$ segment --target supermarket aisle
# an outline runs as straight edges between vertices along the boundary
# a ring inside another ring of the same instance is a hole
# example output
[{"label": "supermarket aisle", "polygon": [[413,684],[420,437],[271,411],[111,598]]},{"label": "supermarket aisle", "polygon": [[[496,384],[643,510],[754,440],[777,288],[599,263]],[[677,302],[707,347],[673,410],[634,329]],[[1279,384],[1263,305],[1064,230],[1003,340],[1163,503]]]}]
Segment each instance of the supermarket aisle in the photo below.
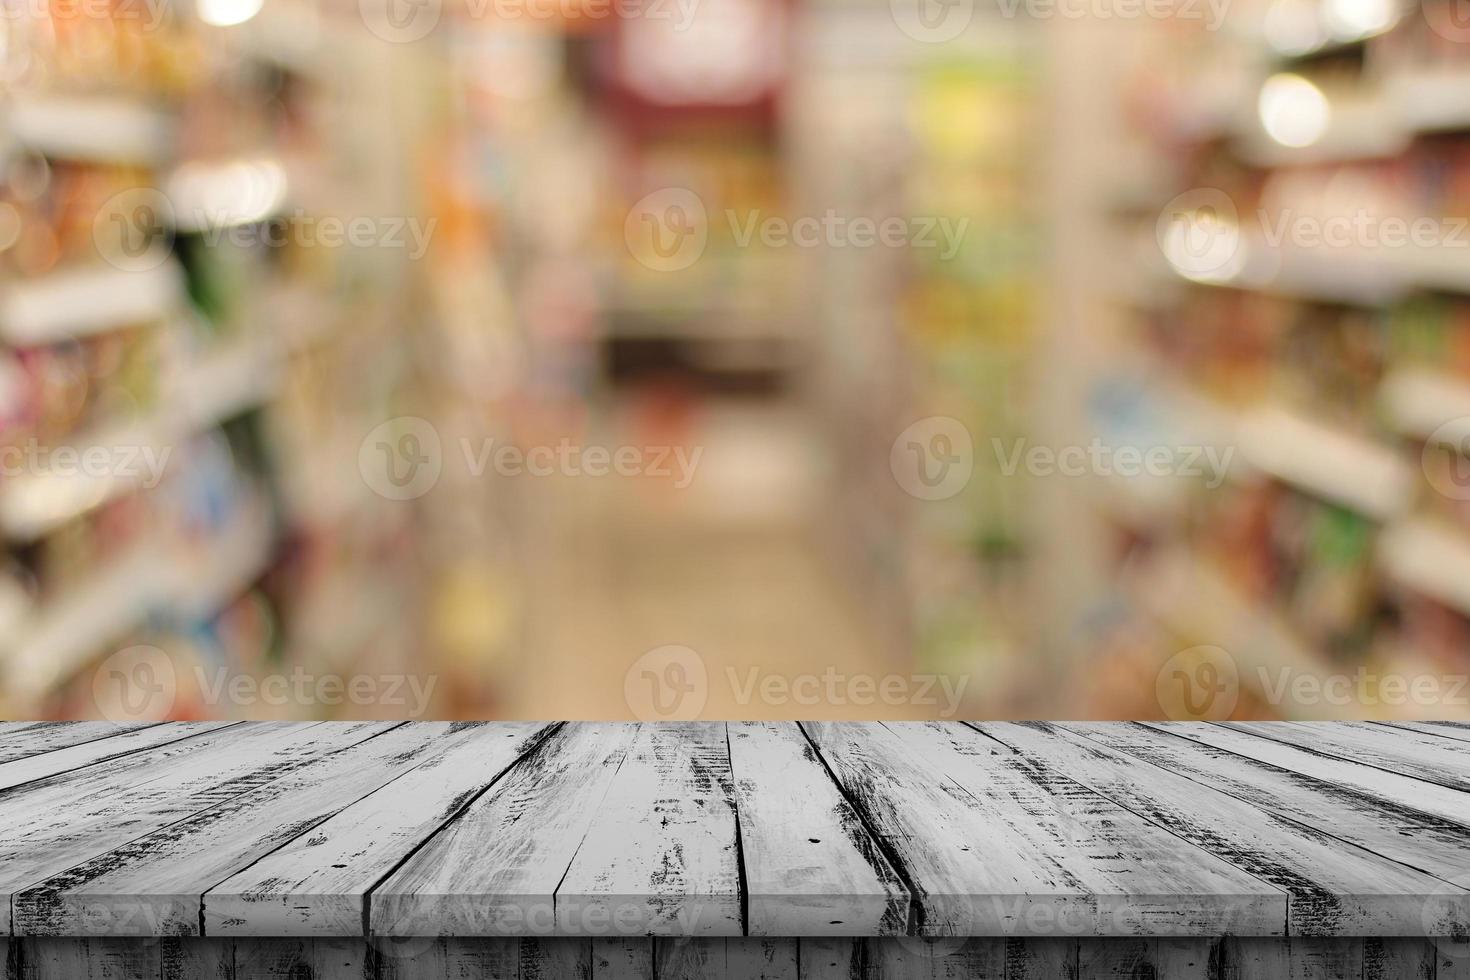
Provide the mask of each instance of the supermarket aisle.
[{"label": "supermarket aisle", "polygon": [[[886,657],[863,607],[842,587],[818,541],[813,520],[823,499],[822,464],[800,412],[786,405],[702,403],[694,409],[688,443],[700,453],[692,482],[682,489],[656,479],[557,479],[535,493],[530,570],[525,674],[512,713],[515,717],[563,716],[589,718],[653,717],[641,674],[651,661],[638,659],[657,648],[673,645],[693,651],[674,654],[686,679],[706,670],[708,699],[702,717],[873,716],[873,705],[804,705],[797,678],[872,675],[905,670]],[[887,707],[883,717],[907,717],[923,709]],[[617,426],[630,436],[637,426],[625,419]],[[760,685],[769,685],[777,694],[761,698]],[[631,697],[624,693],[631,672]]]}]

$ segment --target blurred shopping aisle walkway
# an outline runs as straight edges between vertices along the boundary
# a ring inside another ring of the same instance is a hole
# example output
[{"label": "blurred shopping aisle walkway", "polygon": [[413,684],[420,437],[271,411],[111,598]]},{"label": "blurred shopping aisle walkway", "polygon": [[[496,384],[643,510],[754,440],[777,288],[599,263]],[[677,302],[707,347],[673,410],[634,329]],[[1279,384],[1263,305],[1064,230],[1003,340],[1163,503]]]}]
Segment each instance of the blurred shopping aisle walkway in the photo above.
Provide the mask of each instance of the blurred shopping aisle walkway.
[{"label": "blurred shopping aisle walkway", "polygon": [[[823,498],[823,463],[799,409],[778,403],[714,402],[693,409],[688,441],[699,454],[692,482],[682,489],[658,480],[568,477],[548,481],[529,502],[526,663],[514,715],[595,718],[657,717],[674,709],[673,692],[660,708],[651,705],[653,678],[700,686],[707,697],[702,717],[875,716],[873,704],[803,705],[814,676],[829,685],[862,675],[878,678],[901,669],[884,653],[877,626],[842,582],[820,541],[817,519]],[[892,718],[922,715],[923,709],[905,705],[876,712]],[[613,425],[637,442],[626,418]],[[644,655],[670,645],[685,650]]]}]

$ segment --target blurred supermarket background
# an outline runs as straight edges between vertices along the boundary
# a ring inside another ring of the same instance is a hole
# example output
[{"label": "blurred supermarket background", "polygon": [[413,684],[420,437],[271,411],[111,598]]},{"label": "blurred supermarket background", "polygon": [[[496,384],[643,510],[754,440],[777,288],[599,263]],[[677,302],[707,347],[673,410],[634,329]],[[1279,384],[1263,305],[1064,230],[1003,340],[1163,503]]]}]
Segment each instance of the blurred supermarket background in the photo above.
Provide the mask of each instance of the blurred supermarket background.
[{"label": "blurred supermarket background", "polygon": [[583,0],[0,0],[0,715],[23,718],[288,717],[1465,717],[1470,705],[1470,12],[1457,0]]}]

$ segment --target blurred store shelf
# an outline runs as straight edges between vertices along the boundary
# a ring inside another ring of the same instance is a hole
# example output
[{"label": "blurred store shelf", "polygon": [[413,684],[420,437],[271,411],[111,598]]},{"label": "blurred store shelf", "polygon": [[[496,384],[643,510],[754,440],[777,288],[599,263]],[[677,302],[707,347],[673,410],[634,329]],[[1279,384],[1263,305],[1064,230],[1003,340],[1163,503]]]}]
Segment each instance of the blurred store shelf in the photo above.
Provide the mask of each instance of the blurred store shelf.
[{"label": "blurred store shelf", "polygon": [[0,118],[0,125],[22,146],[54,158],[145,165],[154,165],[166,160],[172,151],[175,120],[172,114],[154,105],[126,98],[78,95],[20,95],[12,100]]},{"label": "blurred store shelf", "polygon": [[40,279],[13,281],[6,285],[0,304],[0,339],[16,346],[33,346],[156,320],[177,309],[183,298],[183,278],[177,263],[170,259],[150,268],[133,271],[100,264],[55,272]]}]

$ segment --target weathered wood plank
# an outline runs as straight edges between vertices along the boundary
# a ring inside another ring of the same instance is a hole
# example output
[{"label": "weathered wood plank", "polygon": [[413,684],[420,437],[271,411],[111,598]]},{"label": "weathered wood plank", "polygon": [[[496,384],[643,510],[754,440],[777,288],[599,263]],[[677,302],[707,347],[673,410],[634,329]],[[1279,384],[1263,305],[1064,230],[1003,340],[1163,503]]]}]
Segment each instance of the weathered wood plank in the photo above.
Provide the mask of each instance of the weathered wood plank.
[{"label": "weathered wood plank", "polygon": [[1299,747],[1412,776],[1418,779],[1460,790],[1470,790],[1470,754],[1452,740],[1407,729],[1364,722],[1227,722],[1227,726]]},{"label": "weathered wood plank", "polygon": [[895,857],[900,871],[913,888],[919,915],[918,928],[926,935],[1001,935],[1025,933],[1028,921],[1051,916],[1089,916],[1092,898],[1081,884],[1062,878],[1053,868],[1028,861],[1030,847],[997,823],[975,798],[881,724],[843,723],[802,723],[847,796]]},{"label": "weathered wood plank", "polygon": [[165,938],[160,940],[161,980],[234,980],[234,949],[230,939],[190,938]]},{"label": "weathered wood plank", "polygon": [[[1141,724],[1066,723],[1061,726],[1109,747],[1230,794],[1235,798],[1310,826],[1321,826],[1334,836],[1398,862],[1439,877],[1470,875],[1470,828],[1328,782],[1277,768]],[[1464,802],[1470,809],[1470,796]]]},{"label": "weathered wood plank", "polygon": [[1226,933],[1269,934],[1280,930],[1287,911],[1286,893],[1140,817],[1073,780],[958,722],[905,722],[887,724],[923,758],[974,797],[986,816],[986,834],[968,841],[978,851],[998,847],[1034,866],[1051,868],[1059,881],[1081,886],[1092,897],[1089,913],[1069,919],[1048,918],[1025,923],[1024,934],[1107,936],[1206,936]]},{"label": "weathered wood plank", "polygon": [[1220,943],[1220,980],[1280,980],[1291,977],[1289,942],[1280,938],[1227,936]]},{"label": "weathered wood plank", "polygon": [[1086,938],[1081,939],[1079,946],[1078,973],[1079,980],[1132,980],[1137,977],[1158,975],[1158,967],[1154,958],[1155,946],[1152,940],[1144,938]]},{"label": "weathered wood plank", "polygon": [[362,932],[367,893],[431,836],[450,821],[526,753],[548,729],[535,723],[464,723],[445,732],[440,752],[429,755],[421,764],[336,813],[312,829],[211,888],[204,896],[204,929],[210,935],[339,936]]},{"label": "weathered wood plank", "polygon": [[592,961],[591,938],[539,938],[522,938],[519,942],[519,980],[591,980]]},{"label": "weathered wood plank", "polygon": [[26,940],[22,976],[27,980],[158,980],[161,974],[161,950],[159,941],[89,937],[32,939]]},{"label": "weathered wood plank", "polygon": [[1078,939],[1047,938],[1007,938],[1006,943],[1006,980],[1077,980],[1079,967],[1080,943]]},{"label": "weathered wood plank", "polygon": [[908,893],[853,808],[841,794],[800,729],[792,723],[739,723],[729,724],[730,753],[748,898],[748,934],[792,936],[904,934],[908,923]]},{"label": "weathered wood plank", "polygon": [[879,980],[879,967],[872,961],[870,947],[858,939],[834,937],[814,937],[798,939],[798,974],[801,980]]},{"label": "weathered wood plank", "polygon": [[592,973],[594,980],[654,980],[653,940],[645,937],[613,937],[592,939]]},{"label": "weathered wood plank", "polygon": [[10,731],[0,732],[0,763],[8,763],[65,748],[141,730],[149,726],[145,724],[119,724],[89,721],[85,722],[44,722],[27,724]]},{"label": "weathered wood plank", "polygon": [[[300,977],[315,980],[376,980],[377,972],[372,950],[363,938],[284,938],[255,937],[247,940],[232,942],[232,980],[295,980]],[[192,944],[213,942],[192,937],[179,942]]]},{"label": "weathered wood plank", "polygon": [[1154,940],[1153,957],[1158,976],[1175,980],[1217,980],[1223,967],[1223,938],[1160,937]]},{"label": "weathered wood plank", "polygon": [[745,937],[739,938],[694,940],[699,942],[718,943],[724,946],[726,976],[731,980],[799,980],[799,967],[796,943],[788,939],[778,938]]},{"label": "weathered wood plank", "polygon": [[[559,925],[564,933],[597,933],[606,921],[638,924],[649,935],[739,936],[742,930],[737,825],[725,724],[696,722],[676,725],[642,726],[603,800],[600,810],[556,891]],[[560,915],[563,907],[585,912],[567,919]]]},{"label": "weathered wood plank", "polygon": [[1435,735],[1460,741],[1470,741],[1470,724],[1450,721],[1426,721],[1422,722],[1408,721],[1398,721],[1396,722],[1379,722],[1378,724],[1407,729],[1426,734]]},{"label": "weathered wood plank", "polygon": [[[495,939],[440,937],[412,937],[390,940],[376,936],[372,941],[377,980],[518,980],[520,973],[520,941],[516,939]],[[241,938],[237,943],[246,943],[252,940]]]},{"label": "weathered wood plank", "polygon": [[1434,942],[1436,958],[1436,980],[1470,980],[1470,939],[1436,938]]},{"label": "weathered wood plank", "polygon": [[[373,934],[391,936],[430,933],[457,936],[551,935],[558,929],[555,891],[595,820],[599,819],[608,789],[638,735],[638,725],[622,723],[569,724],[556,732],[370,894],[370,918]],[[636,920],[625,929],[615,922],[606,923],[605,935],[646,934]],[[565,909],[567,916],[582,914],[586,909]]]},{"label": "weathered wood plank", "polygon": [[37,754],[28,755],[0,764],[0,791],[45,778],[58,775],[234,725],[234,722],[168,722],[150,726],[131,726],[107,737],[89,740]]},{"label": "weathered wood plank", "polygon": [[395,723],[247,723],[181,740],[85,769],[50,777],[0,792],[0,900],[5,901],[0,923],[7,934],[11,931],[12,894],[130,840],[277,779],[306,764],[391,729]]},{"label": "weathered wood plank", "polygon": [[[678,937],[647,940],[653,947],[653,975],[660,980],[797,980],[799,973],[796,939],[763,937],[697,938]],[[594,970],[594,980],[603,979]]]},{"label": "weathered wood plank", "polygon": [[1289,943],[1290,968],[1292,980],[1361,980],[1363,973],[1363,940],[1357,937],[1325,938],[1294,936]]},{"label": "weathered wood plank", "polygon": [[1363,945],[1363,980],[1436,980],[1435,946],[1431,940],[1410,937],[1376,937],[1365,939]]},{"label": "weathered wood plank", "polygon": [[878,975],[889,980],[1004,980],[1006,973],[1006,940],[994,937],[971,938],[956,942],[945,939],[936,940],[919,937],[889,938],[858,940],[867,943],[871,960]]},{"label": "weathered wood plank", "polygon": [[1215,724],[1202,722],[1147,722],[1150,727],[1277,767],[1307,776],[1385,801],[1396,806],[1407,806],[1443,819],[1470,826],[1466,793],[1396,773],[1277,741],[1254,734]]},{"label": "weathered wood plank", "polygon": [[[14,895],[12,902],[16,932],[35,935],[135,933],[135,913],[158,935],[198,935],[204,893],[219,882],[310,829],[367,794],[474,735],[474,731],[448,722],[413,722],[331,754],[267,784],[93,858]],[[526,726],[525,739],[535,736],[535,726]]]},{"label": "weathered wood plank", "polygon": [[1153,766],[1149,772],[1134,758],[1057,726],[1045,723],[978,723],[976,728],[1222,857],[1246,871],[1291,893],[1287,926],[1293,935],[1319,936],[1397,934],[1421,931],[1426,903],[1438,895],[1444,920],[1430,924],[1447,935],[1461,934],[1470,920],[1470,903],[1443,900],[1447,890],[1461,900],[1470,894],[1422,873],[1341,842],[1326,832],[1309,828],[1177,774]]}]

